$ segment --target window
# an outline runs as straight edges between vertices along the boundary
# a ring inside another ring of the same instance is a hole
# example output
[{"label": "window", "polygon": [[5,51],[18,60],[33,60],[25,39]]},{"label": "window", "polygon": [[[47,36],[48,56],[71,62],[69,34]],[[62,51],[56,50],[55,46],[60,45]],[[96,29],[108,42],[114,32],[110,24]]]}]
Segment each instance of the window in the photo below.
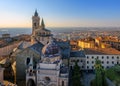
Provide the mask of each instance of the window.
[{"label": "window", "polygon": [[34,23],[34,26],[36,26],[36,23]]},{"label": "window", "polygon": [[87,59],[89,59],[89,56],[87,56]]},{"label": "window", "polygon": [[84,66],[81,67],[84,68]]},{"label": "window", "polygon": [[112,61],[112,64],[114,64],[114,61]]},{"label": "window", "polygon": [[94,59],[93,55],[92,58],[93,59]]},{"label": "window", "polygon": [[119,59],[118,55],[117,58],[118,59]]},{"label": "window", "polygon": [[94,64],[94,61],[92,61],[92,64]]},{"label": "window", "polygon": [[102,64],[104,64],[104,61],[102,61]]},{"label": "window", "polygon": [[99,59],[98,55],[97,58],[98,59]]},{"label": "window", "polygon": [[27,58],[26,63],[27,66],[30,62],[30,58]]},{"label": "window", "polygon": [[48,84],[50,82],[50,78],[49,77],[45,77],[45,80]]},{"label": "window", "polygon": [[109,61],[107,61],[107,64],[109,64]]},{"label": "window", "polygon": [[75,62],[74,58],[73,60],[72,58],[71,62]]},{"label": "window", "polygon": [[114,59],[113,55],[112,58],[113,59]]},{"label": "window", "polygon": [[104,59],[104,56],[102,56],[102,59]]},{"label": "window", "polygon": [[109,68],[109,66],[106,67]]},{"label": "window", "polygon": [[82,59],[81,62],[83,62]]},{"label": "window", "polygon": [[64,86],[64,81],[62,81],[62,86]]},{"label": "window", "polygon": [[107,59],[109,59],[109,56],[107,56]]},{"label": "window", "polygon": [[87,69],[89,69],[89,66],[87,66]]},{"label": "window", "polygon": [[87,64],[89,64],[89,61],[87,61]]},{"label": "window", "polygon": [[77,62],[79,62],[79,59],[77,59]]},{"label": "window", "polygon": [[92,69],[94,69],[94,66],[92,66]]}]

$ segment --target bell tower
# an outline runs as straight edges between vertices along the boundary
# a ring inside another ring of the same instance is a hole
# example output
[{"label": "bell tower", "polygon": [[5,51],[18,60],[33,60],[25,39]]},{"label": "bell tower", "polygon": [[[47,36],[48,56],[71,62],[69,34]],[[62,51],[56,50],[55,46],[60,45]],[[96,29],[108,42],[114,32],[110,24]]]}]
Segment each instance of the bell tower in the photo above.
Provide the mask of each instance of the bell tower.
[{"label": "bell tower", "polygon": [[36,9],[33,17],[32,15],[32,35],[33,35],[35,30],[39,28],[40,20],[40,16],[39,18],[38,13]]},{"label": "bell tower", "polygon": [[31,45],[36,44],[34,43],[40,42],[45,45],[46,44],[47,44],[51,36],[51,31],[45,28],[44,20],[42,18],[40,23],[40,18],[36,9],[35,12],[33,16],[32,17],[32,30],[31,41]]}]

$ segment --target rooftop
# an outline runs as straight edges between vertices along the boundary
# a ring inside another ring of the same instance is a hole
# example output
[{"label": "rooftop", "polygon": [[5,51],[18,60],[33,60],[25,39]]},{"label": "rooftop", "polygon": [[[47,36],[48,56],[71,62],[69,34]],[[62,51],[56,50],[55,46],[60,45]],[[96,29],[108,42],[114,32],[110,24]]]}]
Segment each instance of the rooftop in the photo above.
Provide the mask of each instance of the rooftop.
[{"label": "rooftop", "polygon": [[74,51],[70,52],[70,57],[85,57],[85,54],[83,50],[79,51]]},{"label": "rooftop", "polygon": [[43,44],[39,42],[40,43],[36,43],[29,47],[31,49],[40,54],[41,54],[41,51],[44,45]]},{"label": "rooftop", "polygon": [[120,55],[120,51],[117,50],[113,48],[97,48],[95,49],[91,48],[86,48],[84,49],[85,53],[86,54],[90,54],[103,55],[103,54],[106,55]]},{"label": "rooftop", "polygon": [[60,48],[61,50],[62,58],[69,58],[70,54],[70,46],[69,42],[57,41],[55,41]]}]

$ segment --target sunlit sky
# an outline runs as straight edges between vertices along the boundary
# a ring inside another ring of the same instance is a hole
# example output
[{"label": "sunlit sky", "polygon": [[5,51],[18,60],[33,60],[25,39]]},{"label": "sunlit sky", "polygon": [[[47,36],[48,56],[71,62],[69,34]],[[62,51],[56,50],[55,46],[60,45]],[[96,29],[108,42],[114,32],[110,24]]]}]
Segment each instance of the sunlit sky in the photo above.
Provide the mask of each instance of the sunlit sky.
[{"label": "sunlit sky", "polygon": [[32,19],[31,21],[32,15],[33,15],[36,8],[38,12],[41,19],[42,18],[43,18],[47,27],[111,27],[109,26],[116,27],[120,27],[120,0],[0,0],[0,27],[31,27]]}]

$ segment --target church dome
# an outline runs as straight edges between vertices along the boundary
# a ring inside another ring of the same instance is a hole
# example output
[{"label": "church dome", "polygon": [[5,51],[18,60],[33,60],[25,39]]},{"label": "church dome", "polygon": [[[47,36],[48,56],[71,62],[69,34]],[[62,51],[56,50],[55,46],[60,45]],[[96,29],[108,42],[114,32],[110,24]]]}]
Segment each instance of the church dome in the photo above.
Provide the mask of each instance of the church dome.
[{"label": "church dome", "polygon": [[44,57],[51,57],[49,58],[54,57],[61,55],[60,54],[60,49],[56,43],[52,40],[48,43],[48,44],[44,46],[42,50],[42,55],[43,53]]}]

